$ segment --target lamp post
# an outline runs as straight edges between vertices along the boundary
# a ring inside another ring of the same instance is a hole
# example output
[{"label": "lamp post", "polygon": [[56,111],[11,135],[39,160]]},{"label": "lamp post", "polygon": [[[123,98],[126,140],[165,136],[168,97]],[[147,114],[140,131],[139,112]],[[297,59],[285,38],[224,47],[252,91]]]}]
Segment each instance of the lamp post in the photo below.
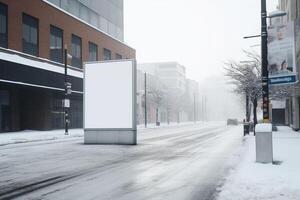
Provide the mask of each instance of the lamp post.
[{"label": "lamp post", "polygon": [[145,129],[147,126],[147,75],[145,71],[144,76],[144,105],[145,103],[144,108],[144,117]]},{"label": "lamp post", "polygon": [[71,83],[68,82],[67,77],[67,70],[68,56],[69,56],[67,52],[67,46],[65,46],[64,53],[64,86],[65,90],[64,95],[64,102],[63,104],[64,108],[65,126],[65,135],[68,135],[68,131],[69,127],[70,119],[69,115],[70,101],[67,96],[71,94]]},{"label": "lamp post", "polygon": [[269,123],[269,97],[268,78],[268,64],[267,55],[268,57],[267,40],[268,36],[267,31],[267,17],[266,4],[266,0],[261,0],[261,55],[262,69],[261,73],[262,79],[262,88],[263,108],[263,122],[265,123]]},{"label": "lamp post", "polygon": [[193,115],[194,121],[195,124],[197,119],[196,118],[196,100],[195,93],[193,93],[193,100],[194,106],[193,107],[194,113],[193,111],[194,117]]}]

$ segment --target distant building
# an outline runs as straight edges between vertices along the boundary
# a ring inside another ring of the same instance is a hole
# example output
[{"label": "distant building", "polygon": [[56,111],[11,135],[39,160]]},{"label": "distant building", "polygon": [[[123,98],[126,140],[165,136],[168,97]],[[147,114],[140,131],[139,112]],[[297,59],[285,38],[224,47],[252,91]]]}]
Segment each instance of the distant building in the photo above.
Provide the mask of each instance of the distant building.
[{"label": "distant building", "polygon": [[183,94],[185,91],[185,76],[186,78],[185,71],[185,67],[181,65],[176,62],[162,62],[160,63],[146,63],[140,64],[138,65],[138,69],[154,75],[158,77],[164,84],[169,89],[173,90],[177,93]]},{"label": "distant building", "polygon": [[83,62],[128,58],[135,58],[135,50],[122,42],[123,38],[123,0],[32,0],[28,1],[20,0],[0,0],[0,132],[24,130],[24,129],[39,130],[58,129],[64,127],[64,110],[62,103],[64,96],[64,55],[63,51],[65,44],[68,48],[68,52],[72,57],[68,62],[68,80],[72,85],[72,93],[69,97],[71,101],[70,115],[71,119],[71,128],[81,128],[83,124]]},{"label": "distant building", "polygon": [[[176,62],[162,62],[158,63],[146,63],[138,64],[138,69],[142,71],[147,73],[147,77],[149,76],[147,83],[148,87],[160,88],[163,92],[165,96],[165,101],[162,105],[159,110],[159,118],[161,122],[169,122],[194,121],[194,111],[196,120],[199,120],[200,111],[199,100],[199,86],[197,82],[186,78],[185,74],[186,70],[184,66],[181,65]],[[153,105],[149,105],[149,112],[153,114]],[[152,123],[153,117],[150,113],[149,119]],[[149,91],[149,96],[151,96],[151,91]],[[195,106],[194,103],[194,95],[195,97]],[[141,76],[143,81],[145,79]]]}]

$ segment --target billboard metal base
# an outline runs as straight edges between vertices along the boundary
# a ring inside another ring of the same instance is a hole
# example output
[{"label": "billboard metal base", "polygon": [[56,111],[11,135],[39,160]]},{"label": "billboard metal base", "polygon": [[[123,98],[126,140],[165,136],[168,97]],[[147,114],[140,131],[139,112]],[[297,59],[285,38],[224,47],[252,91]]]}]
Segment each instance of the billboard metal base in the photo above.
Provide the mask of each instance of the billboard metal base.
[{"label": "billboard metal base", "polygon": [[84,130],[84,143],[87,144],[113,144],[132,145],[136,145],[137,143],[137,131],[135,130]]}]

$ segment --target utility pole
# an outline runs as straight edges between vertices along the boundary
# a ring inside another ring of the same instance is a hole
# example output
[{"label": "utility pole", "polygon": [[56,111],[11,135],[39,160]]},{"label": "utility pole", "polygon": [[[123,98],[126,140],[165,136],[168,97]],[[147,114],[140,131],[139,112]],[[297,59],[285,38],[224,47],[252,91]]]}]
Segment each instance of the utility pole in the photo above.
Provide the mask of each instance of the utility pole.
[{"label": "utility pole", "polygon": [[267,17],[266,4],[266,0],[261,0],[261,50],[262,70],[262,75],[261,73],[262,79],[262,87],[263,107],[263,122],[265,123],[269,123],[269,97],[268,78],[268,62],[267,58],[268,54],[267,41],[268,34],[267,33]]},{"label": "utility pole", "polygon": [[194,117],[194,123],[196,123],[196,102],[195,93],[193,93],[194,105],[194,113],[193,111]]},{"label": "utility pole", "polygon": [[144,118],[145,128],[147,128],[147,75],[145,71],[144,76]]},{"label": "utility pole", "polygon": [[202,115],[201,113],[202,117],[202,121],[204,122],[205,121],[204,118],[204,96],[202,96],[201,107],[203,108],[201,109]]},{"label": "utility pole", "polygon": [[206,121],[206,99],[204,95],[203,100],[203,104],[204,108],[203,106],[204,112],[204,121]]},{"label": "utility pole", "polygon": [[68,130],[70,121],[69,112],[70,104],[70,100],[68,99],[68,95],[71,94],[71,83],[68,83],[67,76],[67,67],[68,59],[67,46],[65,46],[64,53],[64,86],[65,90],[64,99],[64,104],[63,102],[65,117],[65,135],[68,135]]}]

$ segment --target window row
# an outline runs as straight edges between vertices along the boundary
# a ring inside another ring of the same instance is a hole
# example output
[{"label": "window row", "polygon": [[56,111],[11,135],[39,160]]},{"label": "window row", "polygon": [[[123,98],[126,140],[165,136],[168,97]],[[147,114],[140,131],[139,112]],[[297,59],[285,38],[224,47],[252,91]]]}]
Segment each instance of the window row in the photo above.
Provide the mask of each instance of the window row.
[{"label": "window row", "polygon": [[122,24],[123,15],[122,10],[109,1],[101,1],[89,2],[89,5],[95,9],[100,11],[101,15],[96,12],[83,4],[83,3],[77,0],[47,0],[50,2],[61,8],[66,11],[79,18],[93,26],[94,26],[114,37],[122,41],[123,41],[123,35]]},{"label": "window row", "polygon": [[[51,25],[50,28],[50,60],[62,63],[63,61],[63,30],[57,27]],[[71,41],[71,53],[72,57],[71,61],[71,65],[78,68],[82,68],[82,39],[76,35],[72,34]],[[89,52],[88,55],[88,61],[98,61],[98,45],[92,42],[89,42],[88,45]],[[112,60],[111,51],[105,48],[103,50],[103,54],[104,60]],[[116,59],[122,59],[122,55],[116,54]]]},{"label": "window row", "polygon": [[[23,22],[22,29],[22,38],[23,52],[31,55],[38,56],[39,46],[39,21],[35,18],[26,14],[23,14],[22,21]],[[49,48],[50,52],[49,59],[56,62],[62,63],[64,62],[63,55],[63,30],[57,27],[50,25],[50,46]],[[71,65],[78,68],[82,68],[82,39],[76,35],[72,34],[71,43],[71,53],[72,57],[71,61]],[[8,48],[7,12],[7,6],[0,3],[0,47]],[[89,48],[88,61],[98,61],[98,47],[96,43],[88,42]],[[112,60],[111,52],[109,49],[103,48],[103,54],[104,60]],[[116,53],[115,58],[118,59],[122,59],[122,55]]]}]

